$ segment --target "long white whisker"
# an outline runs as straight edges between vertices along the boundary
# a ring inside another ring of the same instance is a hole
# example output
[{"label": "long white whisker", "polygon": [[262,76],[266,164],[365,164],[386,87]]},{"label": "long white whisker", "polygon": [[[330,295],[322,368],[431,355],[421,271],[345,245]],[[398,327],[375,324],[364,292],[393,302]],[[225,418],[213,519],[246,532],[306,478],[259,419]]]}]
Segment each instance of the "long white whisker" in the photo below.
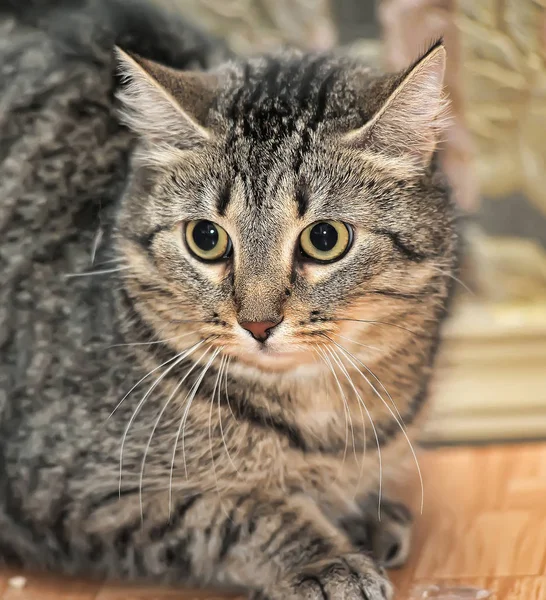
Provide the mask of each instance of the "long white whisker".
[{"label": "long white whisker", "polygon": [[381,348],[374,346],[364,344],[350,338],[343,336],[340,334],[336,333],[332,333],[332,335],[334,335],[355,344],[356,345],[369,349],[375,350],[377,351],[381,351]]},{"label": "long white whisker", "polygon": [[359,402],[365,410],[373,430],[378,450],[379,472],[379,489],[378,512],[378,519],[381,520],[381,510],[382,488],[382,476],[383,472],[382,463],[381,447],[379,441],[379,437],[372,416],[365,403],[353,382],[351,377],[345,366],[334,350],[334,353],[338,360],[338,365],[348,380]]},{"label": "long white whisker", "polygon": [[[352,365],[358,371],[375,393],[381,400],[393,417],[400,428],[409,446],[415,462],[420,482],[421,490],[421,506],[420,510],[422,515],[424,507],[424,484],[421,469],[418,461],[417,456],[406,430],[394,412],[373,384],[367,377],[349,357],[351,356],[349,352],[334,342],[341,350]],[[354,357],[357,362],[361,363],[358,358]]]},{"label": "long white whisker", "polygon": [[[238,422],[237,418],[232,408],[229,396],[228,385],[228,372],[232,357],[229,355],[226,365],[224,373],[224,389],[226,397],[226,402],[228,406],[231,416],[235,421],[235,423],[239,423]],[[240,444],[234,457],[238,457],[242,450],[242,446]],[[220,390],[219,388],[218,394],[220,394]]]},{"label": "long white whisker", "polygon": [[210,402],[208,425],[209,448],[210,450],[211,460],[213,467],[213,472],[215,480],[216,488],[219,497],[220,499],[220,491],[218,482],[218,478],[216,468],[216,462],[214,456],[214,452],[212,444],[212,416],[215,400],[216,391],[218,387],[221,382],[221,378],[224,365],[227,357],[223,356],[221,360],[220,366],[214,386]]},{"label": "long white whisker", "polygon": [[460,279],[454,275],[448,272],[444,271],[440,268],[432,265],[429,265],[429,267],[445,276],[449,277],[450,278],[461,285],[464,289],[472,295],[475,296],[476,294],[467,284]]},{"label": "long white whisker", "polygon": [[129,431],[134,421],[148,398],[153,391],[170,371],[180,363],[185,357],[180,357],[170,365],[155,381],[149,388],[142,398],[133,412],[125,429],[123,435],[120,449],[119,468],[119,493],[121,497],[123,462],[123,455],[126,439]]},{"label": "long white whisker", "polygon": [[151,341],[147,342],[143,342],[125,343],[115,344],[109,347],[110,348],[120,347],[137,346],[146,346],[165,343],[171,341],[181,339],[197,333],[194,331],[183,334],[162,340]]},{"label": "long white whisker", "polygon": [[[364,469],[364,459],[366,456],[367,443],[366,424],[362,410],[361,402],[358,403],[358,408],[360,412],[360,419],[362,423],[362,433],[364,437],[364,449],[360,458],[360,468],[358,472],[358,478],[355,487],[355,496],[358,494],[360,483]],[[337,375],[334,367],[332,369],[335,379],[350,413],[349,402]],[[339,366],[339,359],[333,352],[330,346],[325,345],[323,349],[329,353],[335,364]],[[354,429],[353,432],[353,451],[356,463],[358,464],[358,460],[356,454],[356,445],[354,435]]]},{"label": "long white whisker", "polygon": [[[341,394],[350,416],[351,414],[349,403],[348,399],[343,388],[335,370],[335,367],[332,365],[332,372],[336,381],[336,383]],[[364,440],[364,448],[363,455],[361,458],[361,471],[363,467],[363,462],[366,451],[367,445],[367,436],[363,412],[361,407],[359,406],[360,413],[361,415],[362,429]],[[356,463],[358,461],[356,451],[356,444],[354,431],[351,418],[351,426],[353,446],[353,451]],[[327,351],[332,356],[331,348],[325,345],[323,351],[323,352]],[[328,359],[330,364],[333,362],[329,359]]]},{"label": "long white whisker", "polygon": [[227,362],[224,374],[224,385],[226,397],[227,404],[232,416],[235,420],[237,423],[237,419],[232,409],[229,397],[228,386],[228,371],[231,361],[232,356],[229,356]]},{"label": "long white whisker", "polygon": [[210,422],[212,418],[212,411],[215,405],[215,395],[218,394],[218,401],[220,401],[222,374],[226,365],[227,359],[232,357],[222,356],[219,372],[219,378],[217,378],[217,386],[215,383],[215,388],[211,397],[209,417],[209,442],[211,450],[211,458],[213,462],[213,466],[215,478],[216,488],[221,509],[229,520],[232,521],[222,499],[222,495],[219,486],[216,471],[214,457],[212,450],[212,441],[210,438]]},{"label": "long white whisker", "polygon": [[386,394],[390,401],[404,429],[406,428],[403,418],[394,400],[391,395],[387,389],[378,377],[366,365],[350,352],[344,349],[347,353],[363,367],[377,382],[382,389]]},{"label": "long white whisker", "polygon": [[[141,465],[139,487],[139,500],[141,516],[141,520],[143,520],[143,504],[142,500],[143,484],[143,480],[146,460],[153,437],[163,415],[167,409],[175,395],[191,373],[194,370],[198,363],[198,361],[191,366],[191,367],[188,371],[175,387],[159,414],[155,422],[151,433],[148,439]],[[201,340],[193,349],[192,352],[196,351],[201,346],[206,342]]]},{"label": "long white whisker", "polygon": [[[225,438],[222,421],[221,400],[221,387],[218,391],[217,402],[217,409],[220,429],[222,441],[227,454],[229,460],[236,473],[239,474],[239,472],[234,462],[233,461],[228,448]],[[227,393],[227,386],[226,391]]]},{"label": "long white whisker", "polygon": [[[220,347],[213,351],[211,357],[203,369],[199,377],[186,398],[186,407],[178,429],[173,451],[169,480],[169,518],[172,510],[172,486],[177,447],[180,435],[185,428],[186,422],[192,402],[203,379],[210,366],[223,347]],[[186,478],[188,478],[187,467],[184,444],[184,434],[183,437],[183,455]],[[209,346],[206,351],[210,350],[211,346]]]},{"label": "long white whisker", "polygon": [[[348,447],[349,437],[349,421],[351,429],[353,445],[352,445],[356,461],[356,455],[355,440],[352,419],[350,412],[344,393],[340,393],[344,408],[345,424],[345,445],[342,464],[345,464]],[[321,348],[317,346],[316,351],[333,374],[337,381],[340,392],[343,392],[340,385],[330,360]]]},{"label": "long white whisker", "polygon": [[125,395],[115,407],[106,420],[109,420],[115,413],[130,394],[145,380],[164,366],[179,358],[183,353],[183,352],[177,354],[158,366],[153,369],[140,379]]},{"label": "long white whisker", "polygon": [[182,362],[187,356],[191,355],[201,342],[200,341],[188,350],[178,355],[177,359],[160,375],[150,387],[138,404],[133,412],[125,429],[122,439],[120,450],[119,469],[119,494],[121,495],[122,474],[123,468],[123,455],[125,443],[128,433],[133,423],[146,401],[153,391],[172,369]]},{"label": "long white whisker", "polygon": [[102,261],[98,263],[93,263],[94,268],[95,267],[100,267],[104,266],[108,264],[116,263],[120,265],[123,265],[122,261],[123,260],[118,257],[114,258],[113,258]]},{"label": "long white whisker", "polygon": [[185,450],[185,429],[187,422],[188,417],[192,402],[196,395],[199,387],[203,380],[209,368],[215,359],[224,347],[220,347],[215,350],[212,355],[195,384],[191,392],[191,396],[186,404],[186,408],[184,414],[184,424],[182,430],[182,443],[184,466],[185,474],[187,480],[188,476],[187,468]]},{"label": "long white whisker", "polygon": [[95,271],[90,271],[79,273],[73,273],[65,274],[63,278],[68,279],[79,277],[91,276],[100,275],[118,272],[130,269],[130,267],[128,266],[121,267],[112,269],[101,270]]},{"label": "long white whisker", "polygon": [[[343,346],[339,344],[333,340],[327,335],[323,333],[323,337],[324,337],[341,349],[350,355],[353,359],[358,361],[361,366],[376,380],[379,385],[384,391],[392,404],[402,424],[405,428],[404,420],[394,400],[391,395],[387,389],[376,375],[360,360],[356,356],[350,352]],[[348,340],[359,345],[361,345],[356,342],[347,338],[342,338]]]},{"label": "long white whisker", "polygon": [[397,324],[381,321],[375,320],[355,319],[345,318],[341,318],[336,320],[338,321],[357,322],[361,323],[365,323],[371,325],[379,325],[388,326],[402,330],[407,332],[417,337],[430,337],[412,330],[406,327]]},{"label": "long white whisker", "polygon": [[92,245],[90,261],[92,266],[94,264],[96,256],[97,251],[99,247],[104,235],[104,231],[102,227],[99,227],[94,237]]}]

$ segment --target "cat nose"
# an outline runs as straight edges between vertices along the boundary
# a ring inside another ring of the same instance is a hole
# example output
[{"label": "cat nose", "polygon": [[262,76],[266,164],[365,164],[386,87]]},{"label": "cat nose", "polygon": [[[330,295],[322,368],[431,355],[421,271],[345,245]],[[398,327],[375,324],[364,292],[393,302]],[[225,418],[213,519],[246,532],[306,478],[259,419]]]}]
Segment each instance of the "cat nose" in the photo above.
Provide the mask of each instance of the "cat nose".
[{"label": "cat nose", "polygon": [[280,323],[282,319],[277,321],[249,321],[240,323],[241,327],[250,332],[253,337],[257,340],[263,342],[269,337],[271,330],[275,327]]}]

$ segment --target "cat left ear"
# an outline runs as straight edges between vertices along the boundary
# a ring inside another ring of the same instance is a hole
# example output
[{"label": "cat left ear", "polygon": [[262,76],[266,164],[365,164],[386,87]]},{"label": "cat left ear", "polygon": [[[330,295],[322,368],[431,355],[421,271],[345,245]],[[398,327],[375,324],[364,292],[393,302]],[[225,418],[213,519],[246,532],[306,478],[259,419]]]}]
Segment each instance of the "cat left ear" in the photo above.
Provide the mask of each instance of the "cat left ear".
[{"label": "cat left ear", "polygon": [[446,117],[447,113],[448,103],[443,91],[443,82],[446,58],[446,53],[443,45],[440,40],[426,52],[413,66],[408,69],[399,84],[373,118],[361,128],[346,135],[345,140],[352,145],[401,161],[401,165],[411,171],[420,171],[428,166],[441,134],[449,121]]},{"label": "cat left ear", "polygon": [[205,142],[213,137],[212,133],[206,126],[206,118],[217,90],[217,80],[214,75],[197,72],[181,72],[128,53],[116,47],[116,52],[121,73],[124,80],[118,96],[123,106],[121,117],[127,126],[152,144],[173,146],[182,149],[188,149]]}]

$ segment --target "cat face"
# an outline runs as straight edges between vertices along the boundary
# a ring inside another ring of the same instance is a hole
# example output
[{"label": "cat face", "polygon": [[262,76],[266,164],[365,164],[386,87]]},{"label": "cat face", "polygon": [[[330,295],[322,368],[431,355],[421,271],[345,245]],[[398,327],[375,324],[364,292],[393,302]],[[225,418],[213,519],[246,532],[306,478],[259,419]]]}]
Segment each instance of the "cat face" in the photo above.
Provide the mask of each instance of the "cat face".
[{"label": "cat face", "polygon": [[213,74],[179,73],[124,54],[121,59],[130,82],[122,96],[126,121],[141,137],[134,159],[133,173],[120,210],[118,243],[128,269],[124,273],[125,285],[134,307],[157,334],[179,350],[188,344],[186,336],[212,344],[239,361],[267,370],[287,370],[315,360],[327,340],[377,322],[396,321],[404,312],[430,310],[431,315],[448,288],[437,272],[454,268],[452,209],[443,179],[430,164],[442,121],[443,101],[441,89],[444,61],[443,47],[432,48],[407,74],[377,78],[361,67],[338,58],[286,55],[227,65]]}]

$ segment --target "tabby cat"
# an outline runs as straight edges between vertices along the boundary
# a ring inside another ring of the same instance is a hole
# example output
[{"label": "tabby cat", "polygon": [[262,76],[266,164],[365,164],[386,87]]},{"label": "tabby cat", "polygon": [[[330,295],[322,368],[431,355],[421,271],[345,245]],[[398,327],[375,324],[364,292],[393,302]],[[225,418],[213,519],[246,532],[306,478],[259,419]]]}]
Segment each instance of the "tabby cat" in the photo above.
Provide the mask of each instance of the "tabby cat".
[{"label": "tabby cat", "polygon": [[445,51],[437,42],[404,73],[381,74],[341,55],[308,55],[294,50],[250,59],[232,59],[223,47],[148,4],[107,2],[7,3],[0,1],[0,225],[1,229],[0,378],[0,558],[4,562],[67,573],[185,585],[208,585],[244,589],[253,599],[381,600],[393,597],[382,566],[399,565],[407,556],[411,516],[405,507],[388,499],[384,491],[413,461],[411,442],[421,421],[440,328],[447,309],[458,254],[454,207],[434,153],[446,119],[442,86]]}]

